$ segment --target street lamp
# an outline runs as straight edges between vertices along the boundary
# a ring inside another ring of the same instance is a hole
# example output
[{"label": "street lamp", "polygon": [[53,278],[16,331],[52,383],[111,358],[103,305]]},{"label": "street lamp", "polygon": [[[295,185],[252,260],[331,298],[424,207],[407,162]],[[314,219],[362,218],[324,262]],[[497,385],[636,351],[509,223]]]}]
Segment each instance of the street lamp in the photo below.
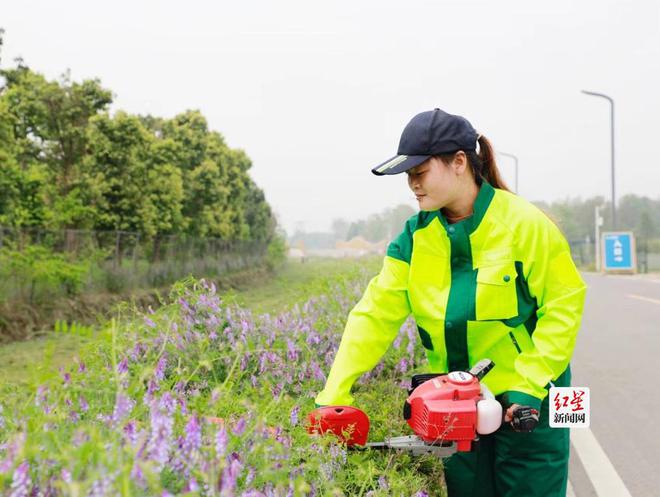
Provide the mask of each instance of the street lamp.
[{"label": "street lamp", "polygon": [[601,271],[601,250],[600,229],[603,224],[603,219],[600,215],[600,210],[605,206],[597,205],[595,207],[595,251],[596,269],[597,273]]},{"label": "street lamp", "polygon": [[518,159],[515,155],[499,151],[497,153],[504,156],[514,159],[515,163],[515,192],[517,195],[518,191]]},{"label": "street lamp", "polygon": [[614,128],[614,102],[612,98],[607,95],[600,93],[582,90],[583,94],[604,98],[608,100],[610,104],[611,116],[611,168],[611,185],[612,223],[613,229],[616,229],[617,223],[616,224],[615,187],[615,151]]}]

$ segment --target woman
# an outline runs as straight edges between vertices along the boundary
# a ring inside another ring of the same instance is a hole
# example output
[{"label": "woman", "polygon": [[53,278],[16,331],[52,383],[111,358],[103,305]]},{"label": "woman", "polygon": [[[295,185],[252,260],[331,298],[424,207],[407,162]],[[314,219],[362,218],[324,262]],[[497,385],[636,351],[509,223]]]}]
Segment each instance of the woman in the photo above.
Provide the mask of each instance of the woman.
[{"label": "woman", "polygon": [[[507,190],[495,165],[493,150],[486,137],[480,136],[466,119],[436,109],[416,115],[402,132],[398,155],[373,169],[378,176],[407,172],[408,184],[419,202],[420,212],[408,220],[402,233],[389,245],[381,272],[369,284],[362,299],[351,312],[324,390],[316,398],[317,405],[351,405],[351,387],[358,377],[375,366],[395,338],[402,323],[412,312],[433,373],[468,369],[482,358],[490,358],[496,365],[483,380],[506,410],[506,423],[494,434],[482,437],[479,451],[455,454],[446,462],[445,476],[450,497],[544,497],[565,496],[567,480],[569,445],[568,429],[548,428],[548,387],[570,385],[570,361],[581,319],[586,288],[571,258],[569,246],[557,227],[538,208]],[[514,412],[523,405],[540,411],[539,425],[531,432],[516,432],[511,423]]]}]

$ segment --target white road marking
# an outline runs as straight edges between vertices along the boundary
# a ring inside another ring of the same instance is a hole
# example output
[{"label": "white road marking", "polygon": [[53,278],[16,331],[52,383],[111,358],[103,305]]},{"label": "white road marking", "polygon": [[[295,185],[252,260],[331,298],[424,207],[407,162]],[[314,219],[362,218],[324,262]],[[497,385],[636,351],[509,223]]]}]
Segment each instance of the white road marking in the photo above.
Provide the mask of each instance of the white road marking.
[{"label": "white road marking", "polygon": [[590,480],[596,492],[599,497],[631,497],[631,495],[612,464],[590,429],[588,428],[571,429],[571,441]]},{"label": "white road marking", "polygon": [[570,480],[567,483],[567,496],[565,497],[575,497],[575,494],[571,483]]},{"label": "white road marking", "polygon": [[613,274],[590,272],[582,272],[588,276],[601,277],[611,279],[632,280],[650,283],[656,284],[660,284],[660,279],[656,277],[656,275],[651,276],[647,274],[624,275],[618,274]]},{"label": "white road marking", "polygon": [[637,295],[631,294],[626,295],[631,298],[637,299],[639,300],[651,302],[660,305],[660,299],[656,299],[648,297]]}]

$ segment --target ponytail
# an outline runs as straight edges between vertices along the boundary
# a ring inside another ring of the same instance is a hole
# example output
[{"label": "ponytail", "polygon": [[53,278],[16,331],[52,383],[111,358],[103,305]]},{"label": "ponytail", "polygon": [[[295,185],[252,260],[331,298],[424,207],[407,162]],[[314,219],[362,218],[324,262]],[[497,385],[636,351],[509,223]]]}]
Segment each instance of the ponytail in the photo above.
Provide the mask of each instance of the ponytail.
[{"label": "ponytail", "polygon": [[[470,166],[476,183],[480,186],[484,180],[494,187],[502,190],[511,191],[503,181],[496,163],[494,150],[489,140],[481,134],[478,138],[479,152],[473,151],[465,151]],[[446,164],[450,164],[456,154],[455,153],[443,154],[436,156]]]},{"label": "ponytail", "polygon": [[484,180],[491,184],[494,188],[510,191],[501,176],[495,160],[495,154],[492,146],[489,140],[484,135],[479,135],[478,139],[479,147],[479,152],[470,151],[466,152],[467,157],[478,185]]}]

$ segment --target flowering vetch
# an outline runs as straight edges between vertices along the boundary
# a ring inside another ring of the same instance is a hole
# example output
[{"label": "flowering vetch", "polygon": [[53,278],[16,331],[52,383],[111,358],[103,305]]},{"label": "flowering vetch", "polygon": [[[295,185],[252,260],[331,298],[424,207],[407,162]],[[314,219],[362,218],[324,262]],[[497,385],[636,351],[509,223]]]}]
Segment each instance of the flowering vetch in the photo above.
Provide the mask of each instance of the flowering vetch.
[{"label": "flowering vetch", "polygon": [[27,461],[23,461],[16,469],[14,472],[11,485],[11,492],[8,497],[28,497],[30,491],[31,483],[29,472],[29,465]]}]

